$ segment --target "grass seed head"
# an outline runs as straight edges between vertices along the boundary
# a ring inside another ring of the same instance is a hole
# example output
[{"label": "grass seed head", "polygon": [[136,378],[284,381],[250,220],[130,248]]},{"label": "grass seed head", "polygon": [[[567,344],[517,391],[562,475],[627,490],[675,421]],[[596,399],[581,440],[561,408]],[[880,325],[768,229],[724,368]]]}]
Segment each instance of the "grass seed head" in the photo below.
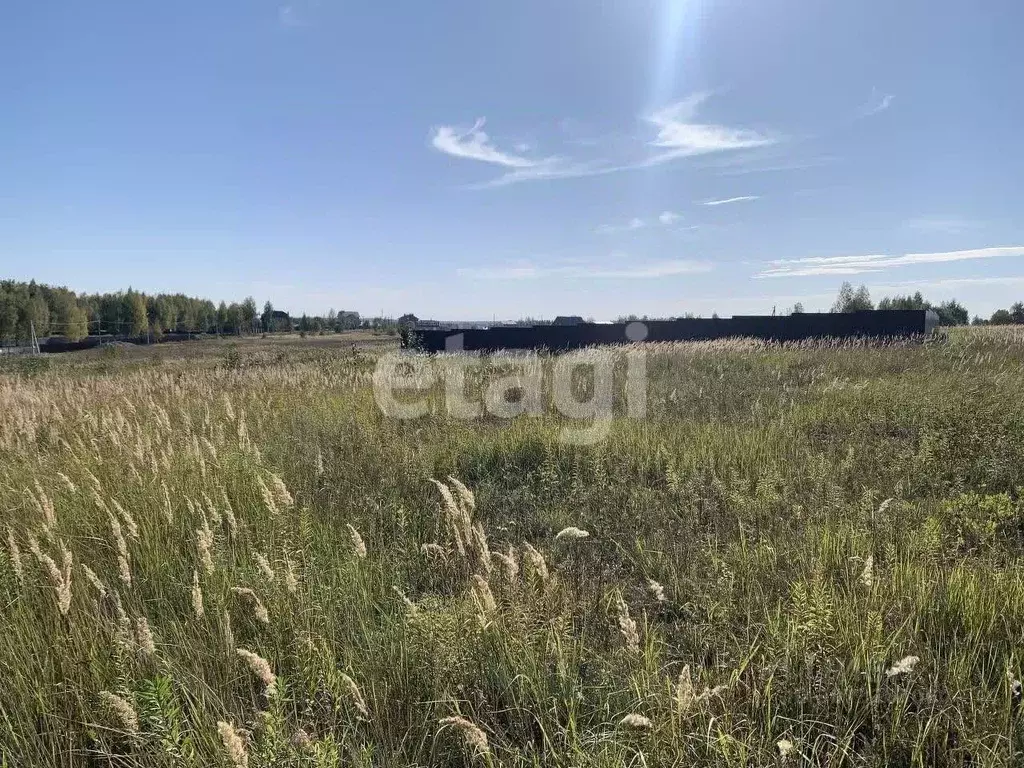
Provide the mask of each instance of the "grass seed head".
[{"label": "grass seed head", "polygon": [[29,542],[30,550],[44,568],[56,592],[59,610],[62,615],[67,615],[70,609],[72,595],[71,590],[71,582],[73,559],[72,552],[61,543],[62,561],[62,566],[58,566],[56,562],[47,553],[43,552],[39,543],[35,536],[29,536]]},{"label": "grass seed head", "polygon": [[446,559],[449,553],[442,545],[435,543],[426,543],[421,545],[420,550],[422,554],[428,557],[436,557],[440,559]]},{"label": "grass seed head", "polygon": [[253,590],[249,588],[239,587],[232,587],[231,591],[236,594],[247,599],[252,605],[256,619],[265,625],[269,625],[270,622],[268,610]]},{"label": "grass seed head", "polygon": [[351,677],[344,673],[340,673],[342,679],[347,689],[353,705],[355,708],[364,719],[369,719],[369,712],[361,691],[356,683]]},{"label": "grass seed head", "polygon": [[448,476],[448,480],[455,489],[464,506],[470,511],[474,511],[476,506],[474,493],[454,476]]},{"label": "grass seed head", "polygon": [[132,582],[132,577],[128,547],[122,531],[121,525],[117,517],[112,513],[108,513],[108,519],[111,529],[113,538],[118,554],[119,575],[125,585],[130,586]]},{"label": "grass seed head", "polygon": [[576,527],[570,526],[558,532],[555,537],[556,540],[577,540],[586,538],[590,535],[588,531]]},{"label": "grass seed head", "polygon": [[20,586],[24,584],[24,565],[22,560],[21,553],[12,529],[8,527],[7,532],[7,544],[12,570]]},{"label": "grass seed head", "polygon": [[235,648],[235,640],[232,628],[230,613],[225,609],[222,614],[223,623],[222,624],[225,644],[229,652]]},{"label": "grass seed head", "polygon": [[675,689],[676,702],[678,710],[682,713],[687,711],[692,707],[696,700],[695,691],[692,680],[691,671],[688,664],[683,666],[678,678]]},{"label": "grass seed head", "polygon": [[873,556],[869,555],[864,562],[864,567],[860,576],[860,580],[863,585],[870,588],[873,584],[874,579],[873,570]]},{"label": "grass seed head", "polygon": [[191,599],[194,613],[197,619],[202,619],[204,615],[203,595],[200,584],[198,570],[193,570],[193,583],[191,593]]},{"label": "grass seed head", "polygon": [[248,768],[248,752],[245,742],[232,723],[222,721],[218,721],[218,731],[225,749],[228,758],[235,767],[239,768]]},{"label": "grass seed head", "polygon": [[294,563],[290,558],[287,558],[284,579],[286,588],[289,594],[297,594],[299,582]]},{"label": "grass seed head", "polygon": [[647,588],[652,597],[658,602],[667,602],[667,598],[665,594],[663,585],[652,579],[647,579]]},{"label": "grass seed head", "polygon": [[124,522],[132,539],[138,540],[140,536],[139,528],[134,518],[117,500],[112,498],[111,503],[120,517]]},{"label": "grass seed head", "polygon": [[133,735],[138,733],[139,729],[139,719],[137,713],[132,705],[125,699],[120,696],[108,691],[101,691],[99,694],[100,699],[111,712],[115,714],[126,732]]},{"label": "grass seed head", "polygon": [[245,648],[237,648],[236,652],[246,663],[249,668],[263,683],[265,687],[265,692],[268,697],[273,696],[276,692],[277,679],[268,661],[257,654]]},{"label": "grass seed head", "polygon": [[466,718],[459,716],[451,716],[439,720],[440,726],[450,726],[459,732],[467,745],[475,755],[480,756],[488,754],[490,750],[487,737],[483,730]]},{"label": "grass seed head", "polygon": [[265,506],[272,517],[276,517],[279,512],[278,506],[274,495],[261,477],[257,476],[256,481],[258,489]]},{"label": "grass seed head", "polygon": [[366,558],[367,554],[367,549],[364,540],[356,528],[347,522],[346,526],[348,530],[352,544],[353,553],[360,559]]},{"label": "grass seed head", "polygon": [[294,500],[283,480],[275,474],[270,473],[270,491],[278,508],[288,509],[294,505]]},{"label": "grass seed head", "polygon": [[639,634],[636,622],[631,618],[628,606],[620,594],[616,594],[616,609],[618,626],[625,643],[626,649],[632,653],[638,653],[640,649],[640,641]]},{"label": "grass seed head", "polygon": [[261,572],[268,583],[274,583],[275,579],[275,574],[266,556],[258,552],[254,552],[254,557]]},{"label": "grass seed head", "polygon": [[405,606],[409,616],[417,616],[419,613],[419,606],[413,601],[397,586],[393,586],[393,589],[403,602]]},{"label": "grass seed head", "polygon": [[489,584],[487,580],[482,576],[477,573],[472,576],[474,596],[481,611],[484,615],[494,614],[497,610],[497,605]]},{"label": "grass seed head", "polygon": [[57,522],[53,502],[45,492],[37,480],[34,483],[35,493],[33,499],[43,518],[43,527],[48,532],[52,532],[55,528]]},{"label": "grass seed head", "polygon": [[88,581],[91,583],[98,593],[101,599],[107,597],[107,590],[105,586],[94,571],[88,566],[83,564],[82,567]]},{"label": "grass seed head", "polygon": [[920,660],[918,656],[908,655],[900,660],[886,671],[886,676],[890,678],[912,672],[916,665]]},{"label": "grass seed head", "polygon": [[140,651],[147,657],[153,657],[156,653],[156,646],[152,632],[146,617],[139,617],[136,621],[136,640]]},{"label": "grass seed head", "polygon": [[501,565],[502,572],[508,584],[514,584],[518,578],[519,570],[519,566],[516,551],[510,544],[507,553],[495,552],[491,553],[491,557],[497,560]]},{"label": "grass seed head", "polygon": [[647,717],[637,713],[631,713],[624,716],[619,722],[620,726],[636,730],[649,730],[653,728],[653,722]]},{"label": "grass seed head", "polygon": [[205,573],[212,576],[215,567],[212,554],[214,543],[214,539],[212,531],[208,526],[204,518],[204,526],[196,531],[196,540],[197,552]]},{"label": "grass seed head", "polygon": [[536,575],[542,585],[547,583],[549,579],[549,571],[545,560],[542,554],[527,542],[524,542],[524,560],[527,564],[532,572]]},{"label": "grass seed head", "polygon": [[67,475],[59,471],[55,473],[61,481],[65,486],[68,491],[72,494],[77,494],[77,488],[76,486]]}]

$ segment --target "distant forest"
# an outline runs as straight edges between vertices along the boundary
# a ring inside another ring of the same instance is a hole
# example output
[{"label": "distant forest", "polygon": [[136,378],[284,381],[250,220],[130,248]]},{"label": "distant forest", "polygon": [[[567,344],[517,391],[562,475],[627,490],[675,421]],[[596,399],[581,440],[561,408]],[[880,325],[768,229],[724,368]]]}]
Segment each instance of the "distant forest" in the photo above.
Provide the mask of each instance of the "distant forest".
[{"label": "distant forest", "polygon": [[[831,312],[845,312],[874,309],[883,310],[932,310],[936,312],[942,325],[948,326],[965,325],[999,325],[1024,324],[1024,302],[1017,302],[1008,309],[999,309],[986,319],[976,315],[971,320],[967,308],[954,299],[936,305],[923,297],[920,291],[912,295],[885,297],[878,302],[877,307],[873,304],[867,287],[863,285],[856,289],[848,281],[841,286]],[[798,304],[795,311],[804,311]]]},{"label": "distant forest", "polygon": [[78,294],[64,287],[54,287],[34,282],[18,282],[0,280],[0,343],[17,343],[27,341],[33,337],[62,336],[76,342],[90,335],[145,336],[159,337],[167,333],[209,333],[236,334],[278,330],[296,330],[314,332],[362,327],[387,327],[395,322],[378,318],[362,319],[357,312],[332,312],[326,317],[302,317],[293,321],[285,312],[275,312],[269,301],[260,313],[252,296],[241,302],[215,304],[209,300],[177,294],[147,294],[131,289],[114,293],[94,294]]},{"label": "distant forest", "polygon": [[[176,294],[147,294],[131,289],[105,294],[77,294],[67,288],[6,280],[0,282],[0,343],[22,343],[32,337],[63,336],[75,342],[89,335],[144,336],[159,337],[168,333],[244,334],[273,331],[328,332],[359,328],[394,329],[399,322],[416,320],[413,315],[405,315],[397,321],[385,318],[361,318],[358,312],[332,310],[325,316],[304,316],[294,319],[284,312],[276,311],[268,300],[260,311],[252,296],[240,302],[214,304],[211,300]],[[929,303],[919,292],[913,295],[886,297],[877,302],[877,309],[934,309],[944,325],[963,325],[969,323],[969,314],[966,308],[954,300],[938,304]],[[866,287],[844,283],[832,308],[833,313],[875,308]],[[1008,309],[999,309],[988,320],[975,316],[972,324],[1024,324],[1024,303],[1018,302]],[[798,304],[785,312],[804,312],[803,307]]]}]

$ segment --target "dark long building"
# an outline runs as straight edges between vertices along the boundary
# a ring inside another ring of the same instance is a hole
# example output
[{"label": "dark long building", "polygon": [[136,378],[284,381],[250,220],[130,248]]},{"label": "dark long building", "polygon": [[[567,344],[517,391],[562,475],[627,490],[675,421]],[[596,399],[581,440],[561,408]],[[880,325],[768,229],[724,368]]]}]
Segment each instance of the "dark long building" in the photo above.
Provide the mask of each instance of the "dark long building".
[{"label": "dark long building", "polygon": [[874,310],[848,313],[804,313],[782,316],[736,316],[729,318],[657,320],[626,323],[582,323],[570,325],[498,326],[487,328],[413,328],[403,339],[403,345],[429,352],[460,351],[490,351],[506,349],[545,349],[555,351],[576,349],[595,345],[620,344],[640,341],[657,342],[703,340],[744,337],[783,342],[820,338],[888,338],[923,337],[931,334],[938,325],[938,316],[931,310]]}]

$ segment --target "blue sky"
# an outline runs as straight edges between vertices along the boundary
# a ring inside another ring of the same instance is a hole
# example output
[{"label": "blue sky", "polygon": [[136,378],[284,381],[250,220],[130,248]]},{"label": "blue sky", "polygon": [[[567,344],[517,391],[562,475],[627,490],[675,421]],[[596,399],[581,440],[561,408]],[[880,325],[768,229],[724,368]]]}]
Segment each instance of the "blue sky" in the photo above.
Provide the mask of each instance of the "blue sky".
[{"label": "blue sky", "polygon": [[1024,113],[1021,3],[900,0],[812,3],[795,0],[521,0],[515,3],[223,0],[153,4],[119,0],[64,4],[45,1],[8,4],[0,39],[0,276],[45,281],[91,292],[126,287],[238,300],[248,294],[295,312],[339,309],[464,319],[580,314],[606,320],[628,313],[659,315],[768,312],[794,303],[826,310],[842,280],[867,283],[873,295],[920,290],[935,300],[957,297],[979,315],[1024,298]]}]

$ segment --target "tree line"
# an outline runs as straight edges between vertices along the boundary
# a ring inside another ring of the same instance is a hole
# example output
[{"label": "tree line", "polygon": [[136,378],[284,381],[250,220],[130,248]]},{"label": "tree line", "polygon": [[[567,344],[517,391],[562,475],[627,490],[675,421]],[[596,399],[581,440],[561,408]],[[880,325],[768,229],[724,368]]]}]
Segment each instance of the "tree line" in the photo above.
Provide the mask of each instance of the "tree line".
[{"label": "tree line", "polygon": [[[997,325],[1024,324],[1024,302],[1016,302],[1008,309],[998,309],[987,319],[976,315],[971,319],[968,310],[954,299],[937,305],[925,300],[920,291],[912,295],[885,297],[878,302],[877,310],[933,310],[938,314],[941,324],[946,326],[959,325]],[[842,285],[831,312],[848,312],[874,309],[867,286],[862,285],[855,289],[847,282]]]},{"label": "tree line", "polygon": [[1024,302],[1016,302],[1008,309],[1000,309],[995,311],[988,320],[976,316],[971,323],[977,325],[1024,325]]},{"label": "tree line", "polygon": [[[877,305],[877,310],[931,310],[936,312],[943,326],[967,325],[970,320],[968,310],[955,299],[938,304],[934,304],[923,297],[920,291],[912,295],[898,295],[882,298]],[[831,309],[832,312],[847,312],[876,309],[866,286],[862,285],[855,289],[850,282],[844,282]]]},{"label": "tree line", "polygon": [[[363,318],[356,312],[331,310],[326,316],[309,316],[293,319],[287,313],[276,310],[268,300],[260,313],[254,299],[250,296],[239,302],[213,304],[210,300],[178,294],[148,294],[131,289],[104,294],[77,294],[65,287],[53,287],[37,282],[0,281],[0,343],[17,343],[53,335],[77,341],[89,335],[146,336],[157,338],[168,333],[235,334],[297,330],[304,333],[325,333],[360,328],[394,331],[401,323],[388,318]],[[879,310],[934,310],[943,325],[988,325],[1024,324],[1024,302],[1018,302],[1008,309],[997,310],[988,320],[975,316],[971,321],[967,309],[954,299],[935,305],[918,293],[885,297],[876,304]],[[876,309],[866,285],[855,287],[847,281],[840,289],[831,312],[848,312]],[[798,303],[788,313],[804,312]],[[640,319],[631,315],[624,320]]]},{"label": "tree line", "polygon": [[275,311],[269,300],[260,313],[254,299],[250,296],[239,302],[213,304],[210,300],[178,294],[148,294],[131,289],[104,294],[78,294],[64,287],[54,287],[39,283],[4,280],[0,282],[0,344],[25,343],[33,337],[62,336],[76,342],[90,335],[107,335],[157,338],[169,333],[220,334],[239,334],[276,331],[330,332],[358,328],[388,328],[395,322],[384,318],[364,319],[357,312],[332,310],[326,317],[303,316],[295,321],[285,312]]},{"label": "tree line", "polygon": [[0,342],[20,342],[30,339],[33,333],[38,338],[54,335],[77,341],[89,335],[157,336],[172,332],[205,333],[239,333],[255,329],[258,316],[255,302],[251,297],[241,302],[215,304],[211,301],[179,294],[147,294],[131,289],[114,293],[92,294],[78,294],[64,287],[54,287],[32,281],[27,283],[7,280],[0,282]]}]

